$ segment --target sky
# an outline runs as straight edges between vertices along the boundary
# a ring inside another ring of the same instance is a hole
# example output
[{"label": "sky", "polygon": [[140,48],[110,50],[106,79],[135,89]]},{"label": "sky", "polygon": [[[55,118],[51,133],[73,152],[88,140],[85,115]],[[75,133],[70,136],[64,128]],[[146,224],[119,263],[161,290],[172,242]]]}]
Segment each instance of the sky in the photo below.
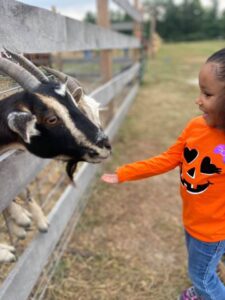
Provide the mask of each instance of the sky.
[{"label": "sky", "polygon": [[[56,7],[57,11],[63,15],[68,16],[74,18],[78,20],[82,20],[84,17],[87,11],[90,11],[94,13],[96,12],[96,0],[18,0],[21,2],[35,6],[44,8],[49,9],[51,9],[52,5]],[[220,10],[225,9],[225,0],[218,0],[219,2],[219,6]],[[109,0],[110,5],[110,9],[115,10],[119,9],[119,7],[112,3],[114,2]],[[201,0],[202,4],[208,6],[206,5],[210,5],[211,1],[212,0]],[[174,1],[178,3],[182,1],[183,0],[176,0]],[[131,4],[134,1],[130,0]],[[141,2],[143,1],[139,0],[141,4]]]},{"label": "sky", "polygon": [[[78,20],[82,20],[84,17],[87,11],[90,11],[94,13],[96,12],[96,0],[19,0],[19,2],[22,2],[31,5],[48,9],[51,9],[52,6],[55,6],[57,11],[58,12],[63,15],[68,16],[74,18]],[[112,3],[114,1],[109,1],[110,5],[110,9],[117,9],[116,5]]]}]

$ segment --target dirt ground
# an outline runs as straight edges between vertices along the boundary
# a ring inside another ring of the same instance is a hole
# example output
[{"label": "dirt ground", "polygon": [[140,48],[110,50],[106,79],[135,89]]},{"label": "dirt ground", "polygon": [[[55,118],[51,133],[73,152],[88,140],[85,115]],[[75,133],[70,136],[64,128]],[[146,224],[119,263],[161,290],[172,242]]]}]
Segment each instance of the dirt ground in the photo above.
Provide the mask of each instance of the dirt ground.
[{"label": "dirt ground", "polygon": [[186,271],[186,254],[183,233],[181,213],[181,202],[179,194],[179,179],[178,170],[144,180],[116,185],[108,185],[100,181],[100,175],[104,172],[112,172],[118,166],[125,163],[146,158],[160,153],[173,143],[189,119],[198,113],[194,100],[198,93],[198,87],[190,84],[190,80],[197,78],[199,67],[214,50],[221,48],[222,42],[189,43],[188,44],[164,45],[154,61],[150,61],[147,68],[145,78],[137,97],[113,144],[113,154],[111,160],[104,164],[91,192],[86,209],[52,280],[47,292],[46,300],[146,300],[174,300],[180,292],[190,284]]}]

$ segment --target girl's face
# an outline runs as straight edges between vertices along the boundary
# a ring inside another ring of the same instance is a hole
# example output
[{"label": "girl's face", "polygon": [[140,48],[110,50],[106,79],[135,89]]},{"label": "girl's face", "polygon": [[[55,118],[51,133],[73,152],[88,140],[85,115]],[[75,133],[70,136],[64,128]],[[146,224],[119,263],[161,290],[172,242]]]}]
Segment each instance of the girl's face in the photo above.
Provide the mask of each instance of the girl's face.
[{"label": "girl's face", "polygon": [[198,108],[203,112],[203,116],[206,122],[209,126],[216,127],[220,127],[221,122],[220,121],[220,117],[219,109],[221,101],[225,99],[225,83],[219,80],[216,75],[219,69],[219,63],[208,62],[203,65],[200,71],[199,75],[199,79],[200,95],[196,100],[196,104],[200,107]]}]

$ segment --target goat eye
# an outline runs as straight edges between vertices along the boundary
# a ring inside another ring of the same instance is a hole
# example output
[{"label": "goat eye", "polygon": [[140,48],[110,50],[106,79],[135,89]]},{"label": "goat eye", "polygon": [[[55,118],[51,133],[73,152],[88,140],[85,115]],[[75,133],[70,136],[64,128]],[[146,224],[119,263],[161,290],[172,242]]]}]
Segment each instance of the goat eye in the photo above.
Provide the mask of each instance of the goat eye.
[{"label": "goat eye", "polygon": [[53,116],[46,118],[46,123],[50,125],[55,125],[58,121],[58,117],[56,116]]}]

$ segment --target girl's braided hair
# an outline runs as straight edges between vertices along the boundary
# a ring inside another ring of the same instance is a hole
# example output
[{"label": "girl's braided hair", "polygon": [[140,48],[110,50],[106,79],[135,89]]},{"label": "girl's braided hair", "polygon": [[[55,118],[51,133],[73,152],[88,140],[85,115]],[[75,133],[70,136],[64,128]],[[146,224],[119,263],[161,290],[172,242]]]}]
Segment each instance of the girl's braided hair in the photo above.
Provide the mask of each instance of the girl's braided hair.
[{"label": "girl's braided hair", "polygon": [[218,102],[217,111],[219,123],[220,128],[224,131],[225,131],[225,48],[222,49],[214,53],[207,59],[206,63],[216,63],[218,64],[218,68],[216,70],[216,74],[215,72],[216,78],[220,81],[224,81],[224,90]]},{"label": "girl's braided hair", "polygon": [[219,67],[216,73],[217,78],[221,81],[225,81],[225,48],[224,48],[220,50],[211,55],[207,60],[206,63],[211,62],[218,63],[219,65]]}]

